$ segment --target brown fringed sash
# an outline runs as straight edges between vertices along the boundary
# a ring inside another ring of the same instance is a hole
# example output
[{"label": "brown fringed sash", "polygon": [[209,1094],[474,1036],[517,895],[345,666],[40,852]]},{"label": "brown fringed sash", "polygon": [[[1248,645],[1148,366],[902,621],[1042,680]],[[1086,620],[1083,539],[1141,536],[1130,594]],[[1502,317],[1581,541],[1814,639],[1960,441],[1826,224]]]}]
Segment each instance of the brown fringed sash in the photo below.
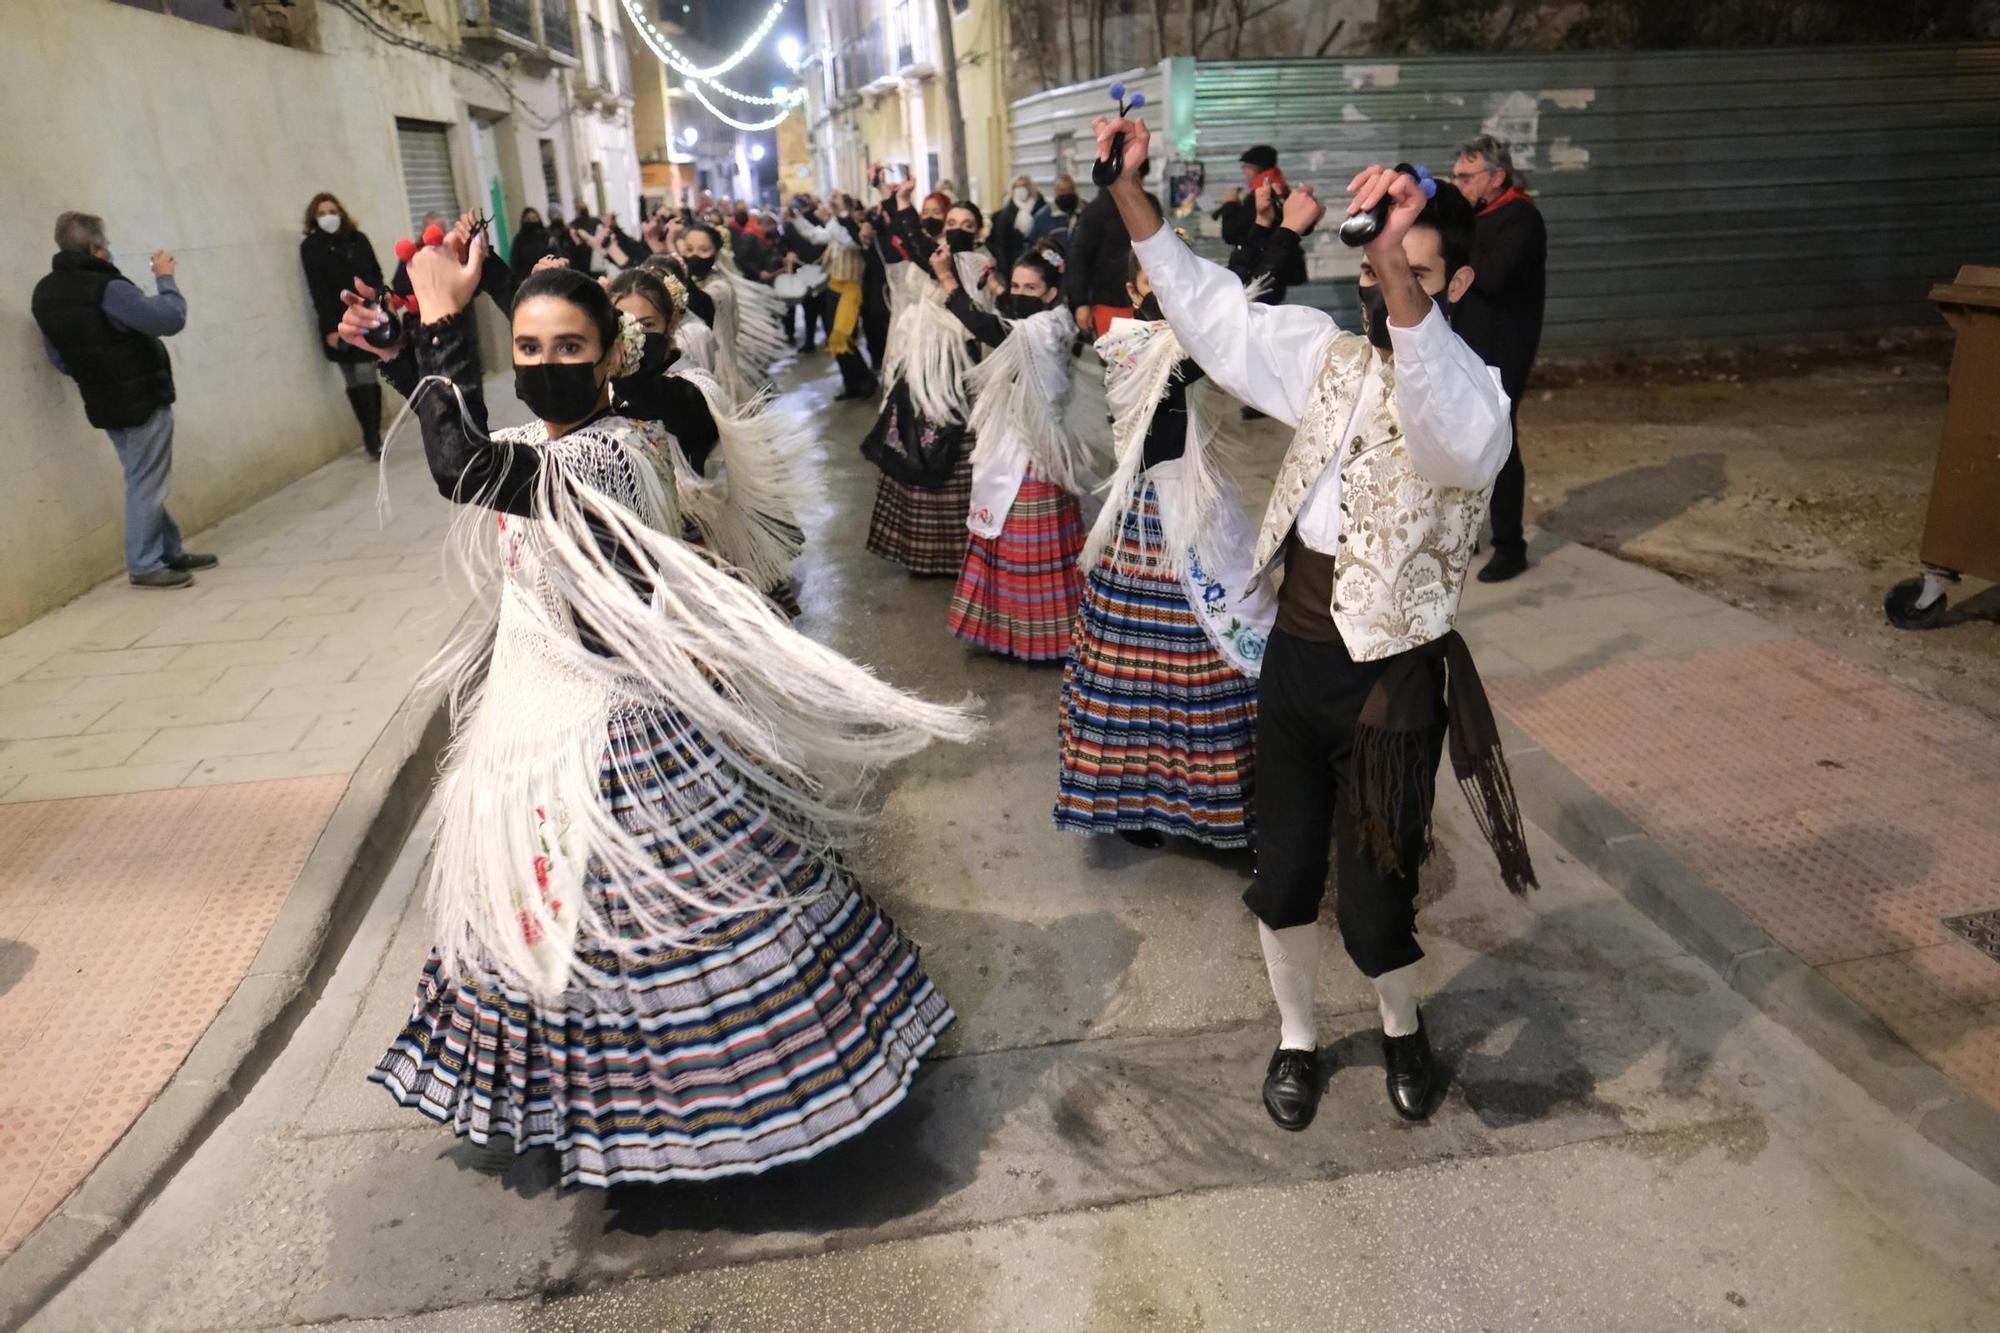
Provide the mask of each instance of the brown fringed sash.
[{"label": "brown fringed sash", "polygon": [[1494,852],[1506,887],[1517,896],[1538,887],[1517,802],[1491,707],[1463,636],[1454,631],[1392,659],[1365,699],[1356,730],[1353,777],[1359,811],[1358,826],[1363,846],[1386,874],[1406,871],[1404,852],[1416,831],[1402,826],[1412,784],[1420,796],[1423,824],[1419,865],[1431,852],[1435,773],[1428,763],[1424,735],[1435,724],[1434,668],[1441,661],[1445,669],[1450,753],[1454,774],[1467,798],[1482,835]]}]

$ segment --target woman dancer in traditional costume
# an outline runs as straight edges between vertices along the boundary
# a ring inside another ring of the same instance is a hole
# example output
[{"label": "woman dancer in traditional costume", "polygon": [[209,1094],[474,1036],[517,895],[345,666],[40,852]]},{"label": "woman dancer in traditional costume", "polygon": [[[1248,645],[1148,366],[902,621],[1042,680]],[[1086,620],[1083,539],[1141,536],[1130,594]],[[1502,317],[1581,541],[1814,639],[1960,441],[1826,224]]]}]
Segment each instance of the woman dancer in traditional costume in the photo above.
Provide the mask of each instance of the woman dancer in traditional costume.
[{"label": "woman dancer in traditional costume", "polygon": [[[991,300],[978,286],[989,259],[975,247],[982,220],[976,205],[958,204],[923,218],[908,205],[914,184],[883,187],[892,236],[879,250],[886,265],[893,316],[881,375],[890,386],[877,421],[862,444],[862,454],[881,469],[866,549],[904,567],[913,576],[957,576],[965,556],[968,534],[966,522],[972,487],[971,438],[965,424],[970,405],[967,380],[979,357],[978,344],[945,306],[946,294],[925,259],[944,238],[961,283],[983,305]],[[935,195],[926,200],[927,208],[940,202]]]},{"label": "woman dancer in traditional costume", "polygon": [[744,277],[736,267],[729,247],[723,244],[719,232],[704,223],[693,224],[679,235],[681,258],[693,282],[715,303],[715,318],[709,321],[715,336],[714,373],[733,403],[747,403],[771,386],[770,370],[789,351],[781,327],[784,303],[770,288]]},{"label": "woman dancer in traditional costume", "polygon": [[671,273],[631,267],[610,280],[607,289],[620,312],[631,316],[643,337],[642,349],[613,382],[613,405],[620,414],[655,432],[658,451],[672,461],[680,509],[699,541],[738,569],[792,618],[799,613],[792,573],[804,541],[798,513],[807,493],[807,469],[812,437],[803,420],[761,397],[748,404],[732,404],[712,374],[683,365],[671,338],[685,316],[685,289]]},{"label": "woman dancer in traditional costume", "polygon": [[1070,423],[1072,321],[1060,303],[1060,262],[1039,248],[1023,255],[1009,274],[1007,293],[997,298],[998,315],[978,307],[956,274],[953,255],[941,244],[930,260],[948,310],[990,351],[969,376],[973,406],[967,422],[977,442],[972,452],[972,488],[966,522],[970,535],[948,617],[949,633],[1000,654],[1034,662],[1064,658],[1085,575],[1076,562],[1086,536],[1078,494],[1094,480],[1090,444]]},{"label": "woman dancer in traditional costume", "polygon": [[[443,814],[426,890],[437,936],[409,1021],[371,1076],[398,1099],[477,1141],[556,1149],[564,1182],[604,1186],[750,1173],[811,1156],[873,1123],[903,1098],[921,1056],[953,1018],[909,943],[850,879],[834,850],[861,822],[858,791],[829,777],[852,766],[869,769],[971,729],[963,714],[917,700],[786,626],[759,595],[680,540],[672,470],[638,426],[609,407],[610,378],[623,356],[619,316],[598,284],[567,269],[535,274],[518,292],[512,322],[516,393],[540,420],[486,440],[480,373],[464,328],[483,247],[460,228],[411,263],[424,323],[415,336],[425,380],[414,401],[439,490],[462,504],[463,549],[498,582],[493,614],[438,664],[453,681],[459,728],[437,797]],[[382,317],[359,307],[341,325],[352,341]]]},{"label": "woman dancer in traditional costume", "polygon": [[1276,610],[1275,590],[1250,567],[1254,537],[1237,490],[1214,456],[1218,413],[1208,409],[1201,368],[1185,357],[1135,256],[1128,270],[1128,294],[1140,318],[1115,320],[1095,348],[1104,362],[1117,466],[1080,565],[1089,572],[1065,668],[1060,720],[1057,826],[1083,832],[1115,832],[1140,846],[1159,847],[1170,834],[1221,848],[1243,848],[1251,840],[1257,676]]}]

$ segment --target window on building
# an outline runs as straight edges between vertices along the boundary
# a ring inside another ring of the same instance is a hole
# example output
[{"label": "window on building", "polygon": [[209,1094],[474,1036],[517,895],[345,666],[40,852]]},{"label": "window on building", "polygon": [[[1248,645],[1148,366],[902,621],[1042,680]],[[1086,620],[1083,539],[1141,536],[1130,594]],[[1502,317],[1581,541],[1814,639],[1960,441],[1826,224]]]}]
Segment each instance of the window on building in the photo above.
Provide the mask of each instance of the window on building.
[{"label": "window on building", "polygon": [[154,13],[159,13],[227,31],[248,34],[282,45],[307,46],[308,29],[305,18],[291,5],[245,5],[239,0],[115,0],[115,2]]},{"label": "window on building", "polygon": [[935,189],[941,177],[941,165],[940,154],[934,150],[927,154],[927,179],[929,188]]},{"label": "window on building", "polygon": [[891,15],[891,37],[895,49],[894,68],[900,69],[915,63],[915,34],[912,21],[913,13],[909,0],[897,0]]},{"label": "window on building", "polygon": [[560,180],[555,141],[548,139],[540,139],[539,144],[541,169],[546,192],[546,210],[551,216],[562,207]]},{"label": "window on building", "polygon": [[965,16],[969,11],[970,0],[951,0],[951,9],[954,16]]}]

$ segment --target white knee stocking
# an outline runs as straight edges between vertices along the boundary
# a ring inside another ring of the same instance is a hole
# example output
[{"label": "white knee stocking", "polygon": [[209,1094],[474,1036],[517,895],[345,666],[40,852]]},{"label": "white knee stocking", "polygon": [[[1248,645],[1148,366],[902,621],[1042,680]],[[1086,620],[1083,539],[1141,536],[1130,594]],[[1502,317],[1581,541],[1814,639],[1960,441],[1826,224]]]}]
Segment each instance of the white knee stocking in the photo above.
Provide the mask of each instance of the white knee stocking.
[{"label": "white knee stocking", "polygon": [[1417,964],[1409,964],[1371,979],[1378,993],[1378,1004],[1385,1034],[1394,1037],[1411,1035],[1419,1029],[1417,999]]},{"label": "white knee stocking", "polygon": [[1281,1048],[1315,1051],[1317,1038],[1314,998],[1319,947],[1319,929],[1317,923],[1275,930],[1259,922],[1260,940],[1281,1021]]}]

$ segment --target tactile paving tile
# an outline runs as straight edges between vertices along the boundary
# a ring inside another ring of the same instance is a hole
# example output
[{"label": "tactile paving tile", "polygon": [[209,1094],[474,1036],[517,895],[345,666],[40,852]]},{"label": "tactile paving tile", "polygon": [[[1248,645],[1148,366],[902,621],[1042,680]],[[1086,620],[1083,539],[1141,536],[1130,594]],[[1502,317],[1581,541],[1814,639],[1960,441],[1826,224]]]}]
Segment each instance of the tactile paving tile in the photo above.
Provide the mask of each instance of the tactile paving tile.
[{"label": "tactile paving tile", "polygon": [[[2000,735],[1864,669],[1800,640],[1774,640],[1679,657],[1624,661],[1576,671],[1497,679],[1489,686],[1498,705],[1541,745],[1736,902],[1779,942],[1830,975],[1882,1017],[1974,1013],[2000,983],[2000,968],[1958,943],[1939,918],[1993,907],[2000,853]],[[1931,1048],[1952,1051],[1955,1068],[1979,1070],[1984,1041],[1970,1030]]]},{"label": "tactile paving tile", "polygon": [[2000,964],[2000,907],[1992,910],[1945,918],[1942,924],[1953,933],[1959,935],[1987,958]]},{"label": "tactile paving tile", "polygon": [[1883,1018],[1925,1015],[1960,1008],[2000,1005],[2000,966],[1960,942],[1954,942],[1831,965],[1824,969],[1828,977],[1854,998]]},{"label": "tactile paving tile", "polygon": [[346,776],[333,776],[0,807],[0,847],[10,848],[0,880],[0,943],[7,947],[9,985],[0,991],[0,1257],[10,1252],[77,1186],[165,1085],[245,974],[347,784]]}]

